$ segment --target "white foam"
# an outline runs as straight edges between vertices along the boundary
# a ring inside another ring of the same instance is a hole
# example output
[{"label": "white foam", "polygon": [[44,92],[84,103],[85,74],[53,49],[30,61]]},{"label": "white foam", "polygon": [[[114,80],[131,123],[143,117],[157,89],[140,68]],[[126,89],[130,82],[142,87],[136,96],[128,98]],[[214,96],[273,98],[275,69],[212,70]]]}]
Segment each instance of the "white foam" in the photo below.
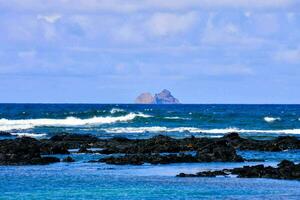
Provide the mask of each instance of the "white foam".
[{"label": "white foam", "polygon": [[86,119],[82,119],[73,117],[68,117],[64,119],[32,119],[16,120],[0,119],[0,131],[21,130],[30,129],[36,127],[44,126],[51,127],[59,127],[80,126],[89,126],[103,124],[107,124],[119,122],[123,122],[130,121],[136,118],[137,117],[142,117],[144,118],[151,117],[150,115],[146,115],[142,113],[130,113],[128,114],[123,116],[113,117],[110,116],[106,117],[94,117]]},{"label": "white foam", "polygon": [[275,130],[250,130],[233,128],[217,129],[203,129],[192,127],[179,127],[171,128],[160,126],[155,126],[151,127],[119,127],[103,129],[102,130],[108,133],[138,133],[144,133],[148,132],[152,133],[173,132],[182,132],[197,133],[218,134],[226,134],[231,132],[246,133],[254,133],[252,134],[259,133],[282,134],[300,134],[300,129],[295,129]]},{"label": "white foam", "polygon": [[112,108],[110,111],[111,114],[114,114],[120,112],[125,112],[125,110],[123,109],[116,108]]},{"label": "white foam", "polygon": [[170,120],[175,119],[175,120],[179,119],[186,120],[191,118],[184,118],[176,116],[173,117],[165,117],[165,119],[172,119]]},{"label": "white foam", "polygon": [[41,134],[27,133],[12,133],[10,134],[15,136],[22,137],[30,137],[37,138],[46,136],[48,134]]},{"label": "white foam", "polygon": [[273,123],[272,122],[281,120],[281,118],[277,117],[270,117],[266,116],[268,117],[264,117],[264,120],[269,123]]}]

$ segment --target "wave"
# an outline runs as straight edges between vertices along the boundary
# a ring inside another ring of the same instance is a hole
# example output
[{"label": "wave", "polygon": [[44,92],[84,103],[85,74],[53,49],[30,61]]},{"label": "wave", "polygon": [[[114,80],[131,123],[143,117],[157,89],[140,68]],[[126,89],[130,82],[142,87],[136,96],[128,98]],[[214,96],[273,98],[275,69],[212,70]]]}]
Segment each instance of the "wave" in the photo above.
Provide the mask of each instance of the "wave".
[{"label": "wave", "polygon": [[231,132],[246,133],[261,133],[282,134],[300,134],[300,129],[296,129],[276,130],[255,130],[239,129],[235,128],[215,129],[203,129],[192,127],[179,127],[171,128],[159,126],[155,126],[151,127],[121,127],[102,129],[104,131],[108,133],[148,133],[146,132],[154,133],[175,132],[182,132],[197,133],[218,134],[226,134]]},{"label": "wave", "polygon": [[94,117],[86,119],[82,119],[73,117],[68,117],[64,119],[32,119],[16,120],[0,119],[0,131],[20,130],[31,129],[31,128],[44,126],[49,127],[58,127],[79,126],[92,125],[109,124],[119,122],[123,122],[130,121],[138,117],[147,118],[152,116],[141,113],[130,113],[128,114],[123,116],[113,117],[109,116],[105,117]]},{"label": "wave", "polygon": [[116,108],[112,108],[110,111],[111,114],[114,114],[120,112],[125,112],[125,110],[123,109]]},{"label": "wave", "polygon": [[269,123],[271,123],[275,121],[279,121],[282,119],[278,117],[274,118],[276,117],[264,117],[264,120]]},{"label": "wave", "polygon": [[173,120],[171,119],[177,120],[181,119],[182,120],[187,120],[191,118],[185,118],[174,116],[176,117],[165,117],[165,119],[169,119]]},{"label": "wave", "polygon": [[10,134],[18,137],[29,137],[38,138],[47,136],[47,134],[42,134],[28,133],[12,133]]}]

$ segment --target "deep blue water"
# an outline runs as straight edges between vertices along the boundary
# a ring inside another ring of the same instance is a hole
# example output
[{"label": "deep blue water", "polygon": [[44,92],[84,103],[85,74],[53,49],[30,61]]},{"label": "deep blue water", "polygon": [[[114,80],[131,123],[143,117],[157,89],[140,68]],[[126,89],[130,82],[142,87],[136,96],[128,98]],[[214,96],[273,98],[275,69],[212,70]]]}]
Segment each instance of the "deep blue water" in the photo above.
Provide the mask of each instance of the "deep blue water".
[{"label": "deep blue water", "polygon": [[82,133],[94,134],[100,137],[111,137],[116,135],[135,138],[145,138],[150,137],[159,133],[177,137],[182,137],[191,135],[200,136],[221,136],[229,131],[236,130],[242,134],[250,136],[269,137],[285,134],[296,135],[300,134],[300,105],[113,105],[81,104],[0,104],[0,130],[18,133],[27,133],[42,134],[45,136],[50,136],[59,132]]},{"label": "deep blue water", "polygon": [[[8,131],[16,135],[28,135],[36,137],[49,137],[60,132],[91,134],[104,138],[116,136],[121,136],[133,138],[148,138],[154,135],[163,134],[175,137],[185,137],[190,135],[212,137],[220,137],[226,133],[234,130],[239,131],[241,135],[263,139],[277,137],[281,135],[289,135],[300,136],[300,105],[162,105],[126,105],[58,104],[0,104],[0,131]],[[203,198],[207,199],[300,199],[300,181],[295,181],[264,179],[239,179],[234,177],[226,178],[222,177],[214,178],[176,178],[175,175],[180,172],[193,173],[203,170],[221,169],[261,163],[207,163],[185,164],[126,166],[112,166],[101,163],[87,163],[88,160],[101,158],[99,154],[90,155],[80,154],[71,154],[77,160],[73,164],[59,163],[46,166],[0,166],[0,199],[199,199]],[[247,158],[265,159],[264,165],[275,165],[283,159],[288,159],[300,163],[300,151],[272,152],[240,151],[238,153]],[[64,155],[57,155],[63,159]]]}]

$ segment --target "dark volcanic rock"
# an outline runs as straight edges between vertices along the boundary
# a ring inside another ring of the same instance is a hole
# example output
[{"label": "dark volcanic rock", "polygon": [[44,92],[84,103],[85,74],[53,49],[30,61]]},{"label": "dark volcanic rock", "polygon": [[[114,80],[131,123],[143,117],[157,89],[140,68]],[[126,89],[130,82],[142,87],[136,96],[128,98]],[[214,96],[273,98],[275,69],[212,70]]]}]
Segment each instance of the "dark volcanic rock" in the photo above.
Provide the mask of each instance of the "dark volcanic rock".
[{"label": "dark volcanic rock", "polygon": [[90,143],[97,142],[98,140],[98,138],[94,136],[90,135],[78,134],[62,134],[60,135],[56,135],[50,138],[51,141],[58,142],[85,142]]},{"label": "dark volcanic rock", "polygon": [[[245,160],[241,156],[237,155],[235,149],[229,144],[225,141],[219,141],[209,144],[199,150],[195,156],[190,155],[181,153],[177,154],[162,155],[158,154],[128,154],[124,156],[116,157],[113,156],[105,158],[99,160],[99,162],[104,162],[108,164],[116,164],[120,165],[125,164],[132,164],[137,165],[145,163],[158,164],[180,163],[203,162],[242,162]],[[170,142],[170,137],[160,136],[151,139],[155,142],[155,141],[159,143],[163,140],[165,140],[164,144],[166,142]],[[171,144],[167,145],[170,147]]]},{"label": "dark volcanic rock", "polygon": [[300,180],[300,164],[295,164],[290,161],[284,160],[278,164],[276,168],[268,166],[266,167],[263,165],[249,166],[245,166],[241,168],[227,169],[226,169],[219,171],[210,171],[200,172],[196,174],[189,174],[181,173],[176,176],[181,177],[214,177],[219,175],[223,175],[225,176],[231,174],[237,175],[237,177],[242,178],[264,178],[285,179],[293,179]]},{"label": "dark volcanic rock", "polygon": [[43,143],[40,145],[41,153],[44,154],[50,155],[51,154],[70,154],[69,150],[68,152],[68,148],[65,144],[59,143],[45,142],[47,143]]},{"label": "dark volcanic rock", "polygon": [[243,162],[244,160],[241,156],[237,155],[236,151],[231,144],[224,140],[220,140],[222,141],[217,141],[207,145],[199,150],[197,154],[197,158],[199,161],[208,162]]},{"label": "dark volcanic rock", "polygon": [[82,146],[82,148],[81,146],[77,153],[93,153],[93,151],[89,150],[88,150],[86,146]]},{"label": "dark volcanic rock", "polygon": [[18,138],[14,140],[4,140],[0,142],[0,165],[18,165],[39,164],[47,164],[57,162],[59,162],[59,159],[52,157],[41,157],[40,152],[40,142],[32,138],[24,137],[20,138]]},{"label": "dark volcanic rock", "polygon": [[[195,138],[195,137],[180,139],[175,139],[167,136],[159,135],[149,139],[137,140],[131,140],[124,138],[115,138],[106,140],[101,142],[101,145],[98,141],[97,146],[104,149],[99,153],[106,154],[120,153],[129,154],[136,154],[159,153],[165,153],[163,152],[173,153],[193,151],[200,151],[204,147],[211,144],[215,144],[215,142],[226,141],[226,145],[233,147],[234,149],[245,150],[270,151],[281,151],[291,149],[300,149],[300,141],[295,137],[280,137],[276,139],[272,140],[256,140],[243,138],[238,135],[238,133],[231,133],[221,138]],[[226,148],[231,151],[232,151],[232,148]],[[218,145],[221,147],[222,142]],[[213,152],[216,154],[218,152]],[[221,161],[223,159],[220,157]]]},{"label": "dark volcanic rock", "polygon": [[158,164],[182,163],[186,163],[197,162],[196,158],[190,155],[182,154],[172,154],[168,155],[152,154],[135,154],[133,155],[127,155],[119,157],[109,157],[100,159],[99,162],[104,162],[108,164],[123,165],[129,164],[134,165],[140,165],[145,163]]},{"label": "dark volcanic rock", "polygon": [[0,137],[7,137],[14,136],[9,133],[10,132],[0,131],[0,132]]},{"label": "dark volcanic rock", "polygon": [[199,172],[195,174],[189,174],[181,173],[176,176],[178,177],[209,177],[224,176],[228,175],[228,173],[226,173],[223,171],[205,171],[203,172]]},{"label": "dark volcanic rock", "polygon": [[63,160],[63,162],[75,162],[75,161],[72,157],[68,156],[67,158],[66,156]]}]

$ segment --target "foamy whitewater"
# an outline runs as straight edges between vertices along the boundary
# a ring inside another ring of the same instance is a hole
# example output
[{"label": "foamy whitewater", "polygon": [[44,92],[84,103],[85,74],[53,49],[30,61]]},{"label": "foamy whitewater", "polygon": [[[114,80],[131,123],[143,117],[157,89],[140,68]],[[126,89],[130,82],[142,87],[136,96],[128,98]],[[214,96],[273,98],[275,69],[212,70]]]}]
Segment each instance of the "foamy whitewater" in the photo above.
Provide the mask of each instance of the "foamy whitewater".
[{"label": "foamy whitewater", "polygon": [[217,135],[223,135],[230,132],[237,132],[248,136],[271,137],[275,137],[279,135],[300,135],[300,105],[175,105],[120,105],[58,104],[2,104],[0,107],[0,131],[12,132],[12,135],[19,136],[42,137],[50,137],[58,133],[65,132],[69,133],[94,134],[100,137],[112,137],[121,135],[125,137],[136,138],[144,138],[151,137],[158,134],[165,134],[173,137],[200,136],[214,137]]},{"label": "foamy whitewater", "polygon": [[16,120],[0,119],[0,131],[21,130],[30,129],[36,127],[40,127],[44,126],[51,127],[58,127],[79,126],[90,126],[103,124],[107,124],[119,122],[124,122],[132,120],[136,118],[137,117],[142,117],[146,118],[152,116],[141,113],[130,113],[128,114],[123,116],[115,117],[94,117],[86,119],[81,119],[74,117],[68,117],[65,119],[32,119]]}]

